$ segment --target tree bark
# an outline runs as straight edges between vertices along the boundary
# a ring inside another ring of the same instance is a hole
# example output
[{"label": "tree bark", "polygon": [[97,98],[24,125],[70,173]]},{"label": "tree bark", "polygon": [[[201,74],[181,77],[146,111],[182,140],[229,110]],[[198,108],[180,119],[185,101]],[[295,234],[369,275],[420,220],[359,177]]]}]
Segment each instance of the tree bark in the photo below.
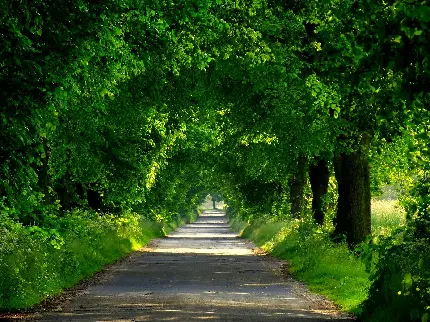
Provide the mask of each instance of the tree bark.
[{"label": "tree bark", "polygon": [[290,195],[291,211],[292,217],[296,218],[301,215],[304,210],[305,202],[304,194],[304,190],[306,183],[307,161],[306,157],[300,156],[298,160],[296,171],[289,181],[290,191]]},{"label": "tree bark", "polygon": [[323,201],[322,198],[327,193],[328,189],[329,179],[330,173],[326,160],[318,158],[317,163],[310,166],[309,171],[309,175],[312,193],[312,209],[314,218],[317,223],[321,225],[324,223]]},{"label": "tree bark", "polygon": [[364,135],[360,143],[359,149],[355,152],[348,154],[343,153],[335,158],[335,175],[338,182],[338,195],[339,193],[337,215],[334,221],[335,227],[335,234],[345,234],[348,244],[352,247],[365,240],[366,236],[371,233],[371,202],[370,181],[368,157],[370,142],[370,136]]}]

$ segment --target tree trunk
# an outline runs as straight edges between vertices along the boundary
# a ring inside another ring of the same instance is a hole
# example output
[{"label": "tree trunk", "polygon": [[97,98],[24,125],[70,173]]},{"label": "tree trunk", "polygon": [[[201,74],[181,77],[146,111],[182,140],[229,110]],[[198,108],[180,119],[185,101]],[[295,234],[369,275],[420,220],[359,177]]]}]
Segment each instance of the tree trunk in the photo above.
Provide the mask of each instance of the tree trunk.
[{"label": "tree trunk", "polygon": [[216,200],[214,199],[212,199],[213,203],[213,209],[216,209]]},{"label": "tree trunk", "polygon": [[293,218],[300,216],[304,210],[305,202],[304,194],[304,190],[306,183],[307,162],[306,157],[300,156],[298,160],[297,167],[296,171],[292,177],[289,182],[290,189],[290,193],[291,213]]},{"label": "tree trunk", "polygon": [[322,201],[323,196],[327,193],[328,189],[329,179],[330,174],[328,166],[326,161],[322,159],[318,159],[317,163],[315,165],[311,165],[309,169],[309,175],[312,193],[312,209],[314,218],[317,223],[321,225],[324,223],[324,213],[322,207],[323,199]]},{"label": "tree trunk", "polygon": [[342,234],[346,235],[347,241],[350,246],[354,246],[365,240],[366,236],[370,234],[371,230],[371,198],[369,168],[368,157],[370,142],[370,136],[363,136],[359,149],[355,152],[348,154],[343,153],[335,158],[335,175],[338,182],[338,195],[339,193],[337,215],[334,221],[336,227],[335,234]]}]

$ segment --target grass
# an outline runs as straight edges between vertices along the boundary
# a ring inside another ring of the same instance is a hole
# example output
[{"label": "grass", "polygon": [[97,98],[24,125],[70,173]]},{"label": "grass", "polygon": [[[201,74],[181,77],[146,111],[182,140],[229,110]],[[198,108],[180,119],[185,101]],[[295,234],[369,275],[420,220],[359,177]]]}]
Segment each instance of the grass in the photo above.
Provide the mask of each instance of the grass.
[{"label": "grass", "polygon": [[[278,222],[257,221],[251,224],[235,219],[231,220],[232,228],[240,233],[242,237],[250,239],[258,246],[278,258],[288,260],[290,273],[300,280],[306,283],[311,290],[333,300],[342,310],[357,314],[361,312],[361,303],[367,298],[370,285],[369,275],[366,271],[365,266],[357,255],[349,250],[346,244],[336,244],[331,241],[329,236],[332,229],[331,225],[327,224],[323,227],[315,227],[309,215],[302,219]],[[405,213],[397,206],[395,201],[379,200],[372,200],[372,230],[374,235],[389,234],[394,228],[405,224]]]},{"label": "grass", "polygon": [[372,201],[372,232],[375,234],[381,234],[385,235],[390,233],[394,229],[400,226],[404,226],[406,222],[406,214],[404,210],[400,207],[397,200],[380,200],[376,199]]}]

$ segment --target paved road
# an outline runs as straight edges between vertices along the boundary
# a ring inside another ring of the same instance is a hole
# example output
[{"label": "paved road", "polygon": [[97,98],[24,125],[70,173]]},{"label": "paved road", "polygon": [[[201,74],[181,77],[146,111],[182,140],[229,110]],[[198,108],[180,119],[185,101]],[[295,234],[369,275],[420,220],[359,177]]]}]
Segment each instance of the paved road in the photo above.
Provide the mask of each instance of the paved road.
[{"label": "paved road", "polygon": [[227,221],[223,213],[218,211],[207,211],[194,223],[184,226],[164,239],[155,240],[148,247],[133,255],[129,259],[111,267],[102,281],[89,287],[54,311],[33,316],[32,321],[173,321],[312,321],[316,322],[334,319],[338,321],[352,321],[336,312],[328,302],[308,292],[302,284],[291,279],[282,277],[281,272],[282,263],[267,256],[254,255],[252,243],[238,238],[236,234],[230,231]]}]

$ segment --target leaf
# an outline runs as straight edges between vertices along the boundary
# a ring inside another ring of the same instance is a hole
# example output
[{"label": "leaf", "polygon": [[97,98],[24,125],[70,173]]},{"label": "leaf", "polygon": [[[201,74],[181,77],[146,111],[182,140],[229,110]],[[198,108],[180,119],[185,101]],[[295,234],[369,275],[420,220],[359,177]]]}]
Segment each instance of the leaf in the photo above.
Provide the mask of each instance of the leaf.
[{"label": "leaf", "polygon": [[404,277],[402,282],[405,288],[408,289],[411,287],[413,282],[411,273],[407,273]]},{"label": "leaf", "polygon": [[396,43],[401,43],[402,36],[398,35],[394,37],[394,38],[390,41]]}]

